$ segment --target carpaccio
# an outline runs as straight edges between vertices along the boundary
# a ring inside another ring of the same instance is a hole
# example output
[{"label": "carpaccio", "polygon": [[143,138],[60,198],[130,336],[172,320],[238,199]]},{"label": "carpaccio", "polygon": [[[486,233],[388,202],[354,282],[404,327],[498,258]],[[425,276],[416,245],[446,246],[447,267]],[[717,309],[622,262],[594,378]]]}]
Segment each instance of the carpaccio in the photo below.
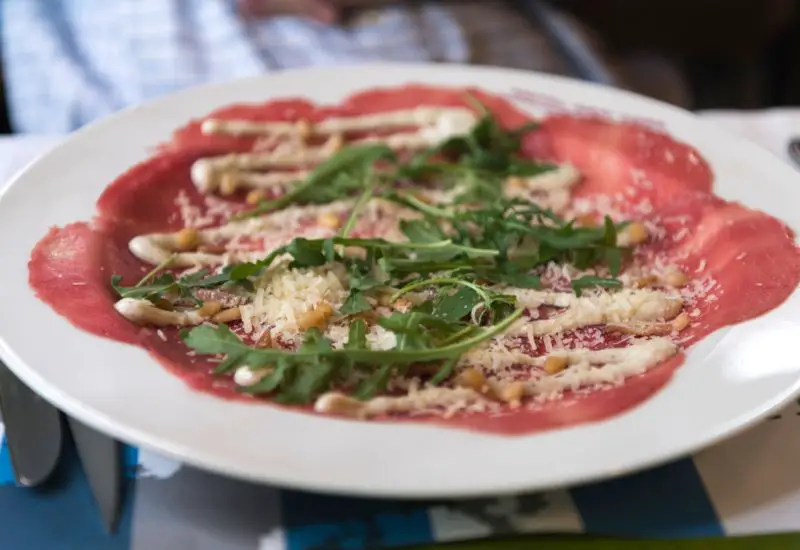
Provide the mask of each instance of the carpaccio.
[{"label": "carpaccio", "polygon": [[[681,334],[686,347],[723,326],[754,318],[780,305],[797,288],[800,277],[800,255],[793,233],[777,219],[712,195],[713,173],[698,151],[664,134],[637,124],[613,122],[596,117],[560,115],[543,118],[539,129],[528,136],[522,148],[525,156],[575,165],[584,175],[573,200],[595,201],[630,217],[658,223],[670,237],[657,242],[658,252],[698,280],[713,281],[714,291],[696,301],[691,325]],[[34,247],[29,265],[30,283],[40,298],[76,326],[91,333],[145,348],[171,371],[184,379],[193,388],[231,398],[240,396],[230,381],[212,377],[213,362],[188,355],[175,329],[156,330],[135,326],[114,310],[115,296],[108,281],[113,273],[135,280],[151,269],[129,253],[127,243],[134,234],[181,229],[175,200],[181,192],[201,211],[208,206],[189,179],[191,163],[204,155],[251,150],[254,139],[202,134],[197,120],[176,131],[171,141],[161,146],[157,154],[114,180],[98,200],[96,219],[53,229]],[[448,419],[417,417],[414,422],[433,422],[503,434],[522,434],[604,419],[636,406],[666,384],[683,359],[678,356],[609,390],[564,395],[562,399],[531,407],[507,410],[500,414],[460,413]],[[352,95],[336,107],[321,107],[302,99],[279,100],[257,105],[235,105],[211,113],[214,118],[262,121],[319,121],[331,116],[370,114],[419,106],[464,106],[464,91],[411,84],[401,88],[372,90]],[[506,127],[516,127],[530,118],[503,99],[473,89],[468,91],[482,101]]]}]

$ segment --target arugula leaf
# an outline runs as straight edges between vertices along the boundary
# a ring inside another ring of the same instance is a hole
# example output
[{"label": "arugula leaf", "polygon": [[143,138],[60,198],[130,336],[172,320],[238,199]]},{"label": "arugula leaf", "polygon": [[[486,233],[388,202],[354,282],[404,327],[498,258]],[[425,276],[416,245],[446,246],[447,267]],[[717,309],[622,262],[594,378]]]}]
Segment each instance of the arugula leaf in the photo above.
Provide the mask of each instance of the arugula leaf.
[{"label": "arugula leaf", "polygon": [[111,276],[111,286],[121,298],[156,300],[171,295],[178,297],[194,299],[191,291],[201,288],[212,288],[228,280],[227,273],[211,276],[207,270],[202,270],[177,280],[172,274],[164,273],[156,277],[149,283],[131,287],[121,286],[122,277],[118,275]]},{"label": "arugula leaf", "polygon": [[366,299],[363,292],[359,290],[352,290],[339,311],[342,315],[352,315],[372,310],[372,306]]},{"label": "arugula leaf", "polygon": [[455,357],[450,359],[445,360],[441,365],[439,369],[429,381],[430,384],[435,386],[441,383],[447,379],[451,376],[455,367],[459,361],[460,357]]},{"label": "arugula leaf", "polygon": [[447,236],[441,228],[435,223],[430,220],[424,219],[418,219],[414,220],[401,220],[399,225],[402,233],[408,238],[410,242],[425,243],[432,243],[446,240]]},{"label": "arugula leaf", "polygon": [[611,275],[616,277],[620,273],[622,264],[622,253],[621,249],[617,248],[606,248],[604,251],[605,258],[605,262],[609,268]]},{"label": "arugula leaf", "polygon": [[333,156],[320,164],[307,176],[305,180],[277,199],[262,202],[256,208],[233,217],[232,219],[241,219],[256,216],[286,207],[291,204],[324,204],[345,198],[362,189],[365,181],[375,163],[381,161],[396,162],[397,158],[394,152],[384,144],[346,146]]},{"label": "arugula leaf", "polygon": [[285,403],[308,403],[317,395],[328,388],[333,379],[342,365],[341,359],[327,357],[326,353],[333,349],[330,341],[324,337],[318,329],[313,328],[306,331],[304,341],[297,353],[313,354],[313,358],[306,359],[305,363],[296,369],[292,377],[281,385],[281,394],[277,397],[277,401]]},{"label": "arugula leaf", "polygon": [[580,296],[583,290],[595,287],[614,288],[622,288],[622,282],[616,279],[605,278],[587,275],[577,279],[572,280],[571,285],[576,295]]},{"label": "arugula leaf", "polygon": [[344,345],[344,349],[368,349],[366,336],[367,330],[367,326],[364,320],[359,319],[352,322],[349,327],[348,338],[348,342]]},{"label": "arugula leaf", "polygon": [[[312,329],[307,332],[303,345],[295,351],[251,347],[243,342],[225,325],[214,327],[203,325],[195,327],[183,334],[184,344],[201,354],[226,354],[226,370],[233,370],[241,366],[256,368],[274,365],[273,372],[258,384],[242,390],[253,394],[274,393],[276,400],[286,403],[308,403],[321,393],[328,390],[341,374],[354,367],[374,372],[388,365],[403,367],[413,364],[455,359],[475,346],[506,331],[524,312],[520,308],[500,322],[487,328],[457,332],[452,324],[428,315],[417,312],[398,314],[381,319],[384,324],[399,332],[398,343],[394,348],[387,350],[363,349],[357,332],[364,329],[351,327],[351,331],[355,330],[354,340],[358,345],[350,348],[334,349],[318,330]],[[438,346],[431,345],[433,337],[443,333],[460,336],[457,340]]]},{"label": "arugula leaf", "polygon": [[385,389],[396,367],[391,364],[383,364],[371,376],[362,381],[356,391],[355,397],[360,400],[367,400]]},{"label": "arugula leaf", "polygon": [[301,237],[294,238],[286,247],[285,251],[293,256],[293,261],[291,267],[303,268],[310,267],[318,267],[328,263],[329,259],[326,253],[326,246],[329,239],[311,240]]},{"label": "arugula leaf", "polygon": [[275,369],[270,372],[267,376],[254,385],[242,389],[243,392],[253,394],[266,394],[271,393],[281,386],[284,382],[288,374],[291,370],[292,366],[291,362],[284,359],[279,359]]},{"label": "arugula leaf", "polygon": [[471,288],[463,287],[451,293],[440,293],[434,303],[432,314],[437,317],[449,322],[457,322],[469,315],[473,308],[482,302],[481,296]]},{"label": "arugula leaf", "polygon": [[513,287],[531,289],[536,289],[541,288],[541,280],[538,276],[521,272],[505,271],[498,271],[494,272],[487,272],[483,274],[484,277],[494,282],[506,284]]},{"label": "arugula leaf", "polygon": [[[472,347],[505,331],[522,313],[513,297],[486,285],[505,284],[520,288],[540,288],[540,281],[534,270],[550,262],[571,263],[580,269],[606,263],[614,277],[620,271],[625,250],[616,245],[618,231],[623,226],[606,217],[602,227],[580,227],[529,201],[503,197],[503,186],[508,176],[533,177],[555,167],[518,157],[521,141],[536,125],[507,130],[482,106],[480,119],[471,131],[416,154],[409,162],[399,163],[391,150],[381,145],[348,147],[318,167],[305,181],[281,198],[264,203],[244,216],[255,215],[292,204],[324,203],[360,194],[340,236],[322,239],[297,238],[260,261],[232,266],[221,274],[172,281],[165,275],[147,283],[151,288],[134,292],[184,292],[196,285],[246,285],[283,254],[291,255],[293,268],[314,268],[334,261],[346,267],[351,292],[338,312],[349,316],[372,309],[366,293],[379,287],[397,288],[392,300],[416,289],[427,289],[432,299],[403,313],[397,312],[378,320],[379,326],[395,334],[396,344],[391,350],[369,350],[364,320],[351,322],[347,344],[338,350],[317,330],[308,331],[301,347],[295,351],[250,348],[224,327],[197,326],[185,335],[186,345],[199,352],[226,355],[218,370],[227,372],[243,365],[270,368],[269,375],[245,391],[257,394],[270,393],[281,402],[308,403],[322,392],[339,387],[355,373],[360,381],[355,393],[365,399],[384,389],[391,376],[404,373],[411,364],[437,363],[439,367],[431,381],[438,384],[451,376],[460,356]],[[407,241],[393,242],[377,238],[353,238],[348,236],[364,206],[375,195],[420,211],[422,218],[402,221],[399,226]],[[459,194],[453,206],[428,205],[408,194],[388,189],[386,183],[405,178],[424,179],[433,176]],[[586,276],[571,282],[576,295],[591,287],[619,288],[622,284],[617,279]],[[395,170],[375,173],[375,163],[387,161]],[[363,249],[359,256],[341,255],[343,246]]]}]

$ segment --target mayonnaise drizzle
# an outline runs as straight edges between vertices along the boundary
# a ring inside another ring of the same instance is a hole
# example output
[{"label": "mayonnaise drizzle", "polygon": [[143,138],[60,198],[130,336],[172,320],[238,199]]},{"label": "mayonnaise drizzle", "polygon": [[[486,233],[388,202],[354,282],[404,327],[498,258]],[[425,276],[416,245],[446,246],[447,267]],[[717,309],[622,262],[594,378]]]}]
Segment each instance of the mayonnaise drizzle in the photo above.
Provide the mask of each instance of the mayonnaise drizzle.
[{"label": "mayonnaise drizzle", "polygon": [[603,292],[598,294],[579,297],[571,293],[565,293],[517,289],[508,289],[508,293],[516,296],[520,306],[533,309],[543,305],[564,308],[564,311],[548,319],[540,320],[520,319],[512,328],[510,333],[520,335],[536,336],[567,331],[586,326],[614,323],[643,322],[657,322],[671,319],[680,313],[683,303],[681,297],[658,290],[642,289],[624,289],[614,293]]},{"label": "mayonnaise drizzle", "polygon": [[171,326],[185,326],[198,325],[207,319],[198,314],[197,310],[183,311],[168,311],[159,308],[149,301],[144,299],[123,298],[114,303],[114,308],[123,316],[130,321],[140,325]]},{"label": "mayonnaise drizzle", "polygon": [[[387,136],[370,136],[352,141],[351,144],[385,143],[391,149],[415,149],[434,145],[452,137],[468,133],[478,120],[477,115],[468,109],[458,108],[421,107],[414,109],[344,118],[327,119],[314,126],[314,132],[323,135],[334,135],[338,133],[366,130],[380,130],[411,126],[420,126],[416,131],[392,134]],[[231,172],[242,172],[270,168],[295,168],[321,162],[336,153],[335,141],[330,140],[325,145],[314,147],[298,147],[291,151],[279,148],[273,151],[235,154],[199,159],[193,165],[191,171],[192,181],[201,192],[209,193],[218,188],[222,175]],[[275,133],[293,135],[298,132],[297,125],[279,122],[258,123],[249,121],[212,119],[205,122],[202,128],[205,133],[219,133],[237,135],[254,135]],[[297,180],[297,174],[279,176],[282,182]]]},{"label": "mayonnaise drizzle", "polygon": [[[313,218],[323,213],[337,215],[345,214],[352,206],[352,201],[338,201],[324,205],[294,206],[262,216],[228,223],[222,226],[198,230],[197,245],[215,245],[222,241],[228,240],[241,236],[249,236],[271,232],[283,232],[297,224],[300,219]],[[223,254],[217,254],[189,251],[176,253],[178,249],[178,232],[170,233],[152,233],[134,237],[129,243],[129,249],[139,259],[153,265],[159,265],[175,254],[169,267],[189,267],[201,265],[215,265],[253,260],[255,255],[251,252],[227,252]],[[269,251],[256,253],[256,256],[265,256]]]},{"label": "mayonnaise drizzle", "polygon": [[[438,128],[440,133],[451,135],[455,132],[462,134],[468,132],[477,120],[477,115],[469,109],[456,107],[423,107],[349,117],[328,118],[312,125],[312,134],[325,135],[381,129],[389,129],[415,126]],[[200,126],[204,134],[224,134],[236,136],[255,135],[292,135],[301,133],[300,127],[297,123],[283,122],[260,122],[241,120],[208,119]]]}]

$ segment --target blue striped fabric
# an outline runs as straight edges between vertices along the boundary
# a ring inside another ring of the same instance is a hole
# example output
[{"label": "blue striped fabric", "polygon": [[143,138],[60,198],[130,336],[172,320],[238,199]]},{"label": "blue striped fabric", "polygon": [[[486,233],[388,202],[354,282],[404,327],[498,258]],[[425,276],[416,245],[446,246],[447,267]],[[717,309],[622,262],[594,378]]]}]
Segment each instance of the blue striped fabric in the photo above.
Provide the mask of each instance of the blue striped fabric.
[{"label": "blue striped fabric", "polygon": [[93,0],[7,0],[0,3],[0,43],[12,120],[17,131],[44,134],[65,133],[128,105],[194,85],[255,75],[287,68],[339,65],[373,61],[441,61],[505,66],[565,73],[566,66],[550,44],[513,10],[498,2],[471,1],[441,5],[437,2],[401,2],[363,16],[345,25],[327,26],[301,18],[287,16],[245,22],[235,8],[236,0],[147,0],[100,2]]},{"label": "blue striped fabric", "polygon": [[[61,550],[85,550],[90,548],[105,550],[130,550],[132,521],[131,504],[136,491],[128,491],[126,506],[119,525],[119,531],[113,536],[108,536],[105,532],[100,515],[94,505],[88,483],[70,441],[66,442],[61,463],[51,479],[42,488],[28,489],[15,487],[8,450],[4,440],[0,449],[0,514],[2,529],[0,549],[17,549],[46,550],[51,548]],[[136,466],[137,450],[129,448],[124,455],[127,466]]]},{"label": "blue striped fabric", "polygon": [[[408,502],[325,496],[303,492],[275,490],[279,501],[280,531],[265,548],[287,550],[387,548],[490,535],[503,536],[521,532],[546,531],[553,498],[550,494],[521,496],[510,499],[481,499],[457,502]],[[675,538],[725,535],[724,530],[692,460],[687,459],[641,473],[571,489],[563,495],[575,508],[577,521],[572,531],[606,535],[658,538]],[[132,483],[119,532],[112,537],[104,534],[99,514],[92,502],[87,482],[71,447],[65,449],[66,459],[53,480],[43,491],[15,488],[6,446],[0,447],[0,515],[3,519],[3,539],[14,543],[7,548],[130,550],[145,550],[136,544],[135,530],[163,529],[173,518],[163,517],[156,523],[134,514],[137,493],[145,488],[142,481]],[[225,529],[237,529],[236,482],[216,477],[208,494],[209,503],[219,501],[212,513],[220,523],[211,530],[225,534]],[[144,468],[135,449],[128,448],[125,457],[131,473]],[[180,531],[184,534],[194,528],[208,531],[209,525],[187,525]],[[434,511],[448,509],[451,519],[442,523],[441,514]],[[168,478],[156,480],[148,476],[148,483],[172,483]],[[176,511],[174,522],[185,521],[182,513]],[[165,532],[165,541],[175,541],[175,535]],[[226,493],[225,483],[231,483],[231,494]],[[529,527],[520,527],[522,515]],[[191,546],[187,547],[205,550],[205,545]],[[266,526],[276,518],[264,518]],[[148,544],[146,550],[162,549]]]},{"label": "blue striped fabric", "polygon": [[583,521],[585,530],[592,533],[636,537],[678,538],[694,538],[725,535],[723,529],[692,459],[685,459],[641,473],[574,488],[570,492]]}]

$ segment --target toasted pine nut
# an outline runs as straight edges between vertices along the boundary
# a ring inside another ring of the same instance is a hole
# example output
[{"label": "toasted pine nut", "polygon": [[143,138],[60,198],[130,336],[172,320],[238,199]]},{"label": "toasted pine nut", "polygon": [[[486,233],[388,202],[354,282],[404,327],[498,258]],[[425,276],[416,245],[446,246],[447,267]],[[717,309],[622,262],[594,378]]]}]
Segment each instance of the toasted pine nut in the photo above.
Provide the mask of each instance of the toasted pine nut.
[{"label": "toasted pine nut", "polygon": [[296,122],[295,125],[298,134],[300,138],[306,141],[312,137],[314,133],[314,129],[312,124],[307,120],[303,119]]},{"label": "toasted pine nut", "polygon": [[305,312],[298,316],[297,321],[298,327],[302,330],[306,330],[310,328],[323,328],[333,313],[333,310],[329,303],[323,301],[312,309],[312,310]]},{"label": "toasted pine nut", "polygon": [[199,236],[198,229],[187,227],[179,231],[176,236],[176,246],[178,250],[185,251],[191,250],[197,247]]},{"label": "toasted pine nut", "polygon": [[512,176],[506,179],[506,184],[509,188],[517,190],[524,189],[526,185],[524,180],[520,177],[516,176]]},{"label": "toasted pine nut", "polygon": [[481,372],[474,368],[467,368],[459,373],[456,377],[456,384],[461,387],[468,388],[478,392],[484,392],[487,387],[487,382],[485,377]]},{"label": "toasted pine nut", "polygon": [[566,357],[560,356],[552,355],[547,357],[543,366],[543,370],[548,374],[555,374],[564,370],[567,366],[568,361]]},{"label": "toasted pine nut", "polygon": [[202,245],[197,248],[198,252],[209,254],[225,254],[226,250],[225,246],[221,245]]},{"label": "toasted pine nut", "polygon": [[344,145],[344,137],[341,133],[337,133],[332,135],[327,141],[324,146],[327,151],[332,154],[338,152]]},{"label": "toasted pine nut", "polygon": [[201,307],[197,309],[196,313],[201,317],[206,318],[212,317],[221,311],[222,305],[219,301],[209,300],[210,301],[205,301]]},{"label": "toasted pine nut", "polygon": [[265,332],[256,343],[255,346],[259,348],[271,348],[273,344],[272,337],[270,332]]},{"label": "toasted pine nut", "polygon": [[681,287],[687,283],[688,278],[680,269],[674,269],[669,271],[664,275],[663,279],[666,284],[672,287]]},{"label": "toasted pine nut", "polygon": [[247,195],[246,200],[247,204],[252,205],[256,205],[261,202],[265,197],[265,193],[261,190],[258,189],[250,191]]},{"label": "toasted pine nut", "polygon": [[671,322],[673,330],[676,332],[680,332],[687,328],[690,323],[690,316],[686,312],[682,312],[676,317]]},{"label": "toasted pine nut", "polygon": [[515,381],[501,387],[499,390],[498,395],[501,400],[514,406],[519,406],[525,393],[525,384],[520,381]]},{"label": "toasted pine nut", "polygon": [[229,173],[225,173],[221,176],[219,188],[221,195],[225,196],[229,196],[235,193],[238,187],[238,182],[235,174]]},{"label": "toasted pine nut", "polygon": [[633,222],[624,229],[629,245],[635,245],[643,243],[649,238],[647,229],[643,223],[639,222]]},{"label": "toasted pine nut", "polygon": [[319,215],[317,219],[317,223],[321,226],[330,229],[335,229],[340,227],[341,221],[339,217],[334,214],[329,212],[326,212]]},{"label": "toasted pine nut", "polygon": [[649,287],[655,285],[659,281],[657,276],[652,275],[648,275],[638,279],[634,285],[638,288],[642,288]]},{"label": "toasted pine nut", "polygon": [[317,399],[314,405],[314,410],[319,413],[324,414],[330,414],[352,418],[364,418],[367,414],[366,406],[364,403],[337,392],[331,392],[322,395]]},{"label": "toasted pine nut", "polygon": [[394,301],[391,305],[393,309],[402,313],[408,312],[413,306],[413,304],[410,300],[401,297]]},{"label": "toasted pine nut", "polygon": [[241,313],[239,307],[233,307],[221,311],[211,317],[212,322],[220,324],[227,323],[241,319]]}]

